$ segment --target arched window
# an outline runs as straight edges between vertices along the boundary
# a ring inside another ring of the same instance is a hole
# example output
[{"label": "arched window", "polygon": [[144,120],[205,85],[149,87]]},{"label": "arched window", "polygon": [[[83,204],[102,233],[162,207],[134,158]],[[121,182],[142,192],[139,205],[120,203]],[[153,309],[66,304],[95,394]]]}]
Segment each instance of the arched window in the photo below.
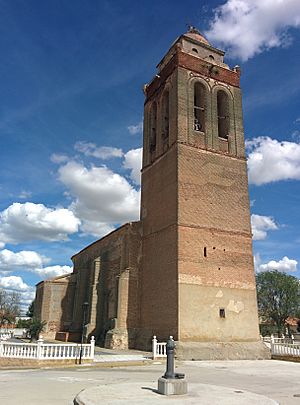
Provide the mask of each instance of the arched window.
[{"label": "arched window", "polygon": [[154,101],[151,107],[150,118],[150,129],[149,144],[149,148],[150,152],[154,152],[156,150],[157,134],[157,105]]},{"label": "arched window", "polygon": [[168,143],[169,135],[169,93],[167,90],[164,94],[162,104],[162,139],[164,144],[166,144]]},{"label": "arched window", "polygon": [[197,131],[205,132],[205,114],[206,94],[206,90],[203,84],[199,82],[196,82],[194,88],[194,130]]},{"label": "arched window", "polygon": [[219,137],[224,139],[228,139],[230,126],[229,104],[229,99],[228,95],[225,91],[221,90],[219,90],[217,94],[217,105],[218,127],[218,135]]}]

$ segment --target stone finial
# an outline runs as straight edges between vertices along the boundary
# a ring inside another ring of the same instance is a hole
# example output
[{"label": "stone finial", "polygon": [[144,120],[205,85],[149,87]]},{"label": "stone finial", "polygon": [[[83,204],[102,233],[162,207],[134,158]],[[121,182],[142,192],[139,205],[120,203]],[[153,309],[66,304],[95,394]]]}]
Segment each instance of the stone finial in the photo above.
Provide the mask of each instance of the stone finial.
[{"label": "stone finial", "polygon": [[197,34],[202,35],[198,29],[196,29],[196,27],[192,25],[188,24],[188,32]]}]

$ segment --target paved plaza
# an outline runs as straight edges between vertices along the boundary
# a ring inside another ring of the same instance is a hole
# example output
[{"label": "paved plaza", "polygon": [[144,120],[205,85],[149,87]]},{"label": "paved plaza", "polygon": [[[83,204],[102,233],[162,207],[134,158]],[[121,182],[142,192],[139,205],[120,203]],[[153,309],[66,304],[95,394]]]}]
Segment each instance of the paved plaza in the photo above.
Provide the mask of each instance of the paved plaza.
[{"label": "paved plaza", "polygon": [[[171,400],[173,404],[192,404],[199,403],[194,399],[206,393],[213,401],[200,403],[241,405],[246,403],[249,393],[265,396],[283,405],[300,405],[300,363],[285,362],[270,360],[268,361],[221,361],[183,362],[177,363],[177,370],[186,374],[190,389],[187,397],[175,398],[161,396],[155,392],[157,385],[157,379],[165,372],[165,364],[161,363],[138,366],[124,366],[116,368],[106,367],[83,367],[56,369],[4,370],[0,371],[0,403],[14,405],[55,405],[71,405],[75,396],[83,389],[95,389],[95,387],[105,387],[107,397],[98,399],[101,404],[130,404],[126,399],[130,393],[136,392],[139,398],[139,403],[164,403]],[[258,397],[252,396],[252,404],[258,403],[262,405],[263,401]],[[230,392],[232,396],[232,402],[225,402],[226,396]],[[224,398],[222,398],[222,388],[224,388]]]}]

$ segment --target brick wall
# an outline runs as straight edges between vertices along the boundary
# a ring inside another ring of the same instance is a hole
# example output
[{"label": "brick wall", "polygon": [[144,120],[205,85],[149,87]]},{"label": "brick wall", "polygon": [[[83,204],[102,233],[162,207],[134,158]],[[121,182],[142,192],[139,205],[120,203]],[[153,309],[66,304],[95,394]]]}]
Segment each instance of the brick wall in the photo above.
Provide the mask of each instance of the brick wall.
[{"label": "brick wall", "polygon": [[61,276],[54,279],[41,282],[37,285],[34,309],[34,316],[43,321],[47,321],[43,333],[44,337],[55,338],[56,332],[68,329],[72,319],[73,298],[75,285],[76,276],[72,275]]},{"label": "brick wall", "polygon": [[[113,328],[134,329],[138,326],[139,318],[138,295],[139,264],[141,253],[141,226],[139,221],[125,225],[84,249],[73,257],[74,271],[77,275],[79,282],[76,287],[73,315],[74,321],[71,326],[70,331],[81,331],[83,311],[82,306],[83,302],[89,302],[88,315],[88,335],[95,335],[99,342],[104,344],[106,333]],[[128,273],[128,284],[124,290],[124,284],[119,281],[124,278],[124,272]]]}]

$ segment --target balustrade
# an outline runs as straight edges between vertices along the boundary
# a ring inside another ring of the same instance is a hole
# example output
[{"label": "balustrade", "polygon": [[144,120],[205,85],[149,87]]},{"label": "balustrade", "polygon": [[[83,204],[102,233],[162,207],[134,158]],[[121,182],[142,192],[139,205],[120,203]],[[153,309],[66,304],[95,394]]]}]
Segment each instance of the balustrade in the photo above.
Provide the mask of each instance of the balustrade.
[{"label": "balustrade", "polygon": [[[22,358],[44,360],[52,360],[75,359],[79,358],[80,348],[80,344],[67,343],[65,344],[52,344],[44,343],[44,341],[41,337],[36,343],[20,343],[8,342],[0,340],[0,357],[13,358]],[[82,359],[94,359],[95,339],[96,338],[92,337],[90,343],[82,345]]]}]

